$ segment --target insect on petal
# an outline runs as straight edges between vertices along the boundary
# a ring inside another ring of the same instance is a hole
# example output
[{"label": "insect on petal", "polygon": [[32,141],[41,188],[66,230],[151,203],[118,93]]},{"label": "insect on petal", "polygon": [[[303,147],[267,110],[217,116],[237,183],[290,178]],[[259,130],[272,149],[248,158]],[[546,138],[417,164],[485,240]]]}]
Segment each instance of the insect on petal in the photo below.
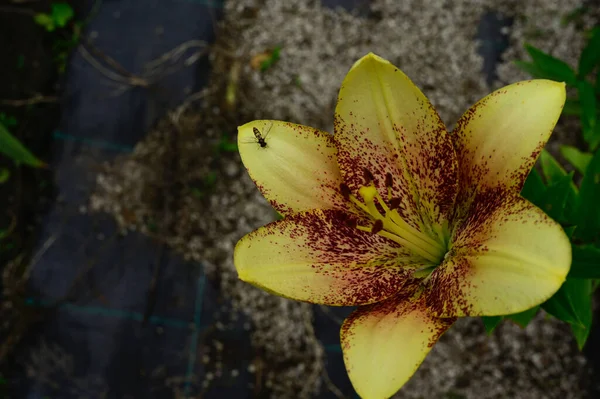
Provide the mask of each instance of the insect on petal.
[{"label": "insect on petal", "polygon": [[339,188],[342,181],[336,159],[337,151],[330,134],[310,127],[279,121],[257,120],[238,127],[238,145],[243,164],[261,192],[281,215],[312,209],[348,209],[349,205],[340,192]]}]

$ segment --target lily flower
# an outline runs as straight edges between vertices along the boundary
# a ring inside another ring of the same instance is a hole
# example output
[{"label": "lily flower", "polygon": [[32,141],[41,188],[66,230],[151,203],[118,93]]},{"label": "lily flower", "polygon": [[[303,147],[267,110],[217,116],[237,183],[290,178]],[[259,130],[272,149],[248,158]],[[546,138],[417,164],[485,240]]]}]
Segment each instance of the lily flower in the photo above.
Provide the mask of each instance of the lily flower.
[{"label": "lily flower", "polygon": [[354,388],[362,398],[385,398],[394,394],[414,373],[437,340],[458,317],[503,315],[524,311],[549,299],[563,284],[571,264],[571,245],[561,226],[519,194],[527,176],[555,126],[565,101],[565,84],[546,80],[534,80],[515,83],[494,92],[473,105],[461,118],[450,133],[429,101],[404,73],[385,60],[371,53],[356,62],[343,81],[335,110],[334,135],[310,127],[279,121],[253,121],[239,128],[239,148],[242,161],[263,195],[284,218],[242,237],[235,248],[234,260],[240,279],[280,296],[307,302],[335,306],[359,306],[341,326],[341,342],[345,364]]}]

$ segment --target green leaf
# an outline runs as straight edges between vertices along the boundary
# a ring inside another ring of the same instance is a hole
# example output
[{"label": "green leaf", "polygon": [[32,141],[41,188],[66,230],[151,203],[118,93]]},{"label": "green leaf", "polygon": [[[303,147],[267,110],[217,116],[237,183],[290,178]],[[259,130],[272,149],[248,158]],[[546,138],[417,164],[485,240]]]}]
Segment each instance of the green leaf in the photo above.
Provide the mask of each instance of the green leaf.
[{"label": "green leaf", "polygon": [[55,24],[60,27],[65,27],[68,22],[74,17],[74,12],[71,6],[67,3],[54,3],[51,5],[52,11],[52,18]]},{"label": "green leaf", "polygon": [[543,149],[540,156],[540,162],[544,176],[548,184],[554,183],[562,179],[567,173],[560,164],[547,150]]},{"label": "green leaf", "polygon": [[596,146],[594,144],[598,139],[596,136],[596,121],[597,117],[596,108],[596,98],[593,87],[588,81],[579,81],[577,85],[578,93],[582,111],[580,117],[583,130],[583,139],[589,144],[592,149]]},{"label": "green leaf", "polygon": [[596,27],[590,31],[591,35],[586,45],[582,51],[579,61],[578,72],[580,79],[584,78],[592,71],[594,67],[600,63],[600,27]]},{"label": "green leaf", "polygon": [[589,144],[589,148],[593,151],[597,150],[600,143],[600,123],[597,121],[595,125],[593,133],[591,133],[592,139],[591,139]]},{"label": "green leaf", "polygon": [[583,323],[577,310],[574,305],[574,298],[577,294],[577,290],[580,289],[580,279],[567,278],[561,287],[551,298],[541,305],[541,306],[546,312],[559,319],[568,323],[583,326]]},{"label": "green leaf", "polygon": [[591,153],[583,152],[576,148],[572,146],[564,145],[560,147],[560,152],[562,155],[579,173],[584,174],[593,156]]},{"label": "green leaf", "polygon": [[35,23],[43,27],[49,32],[51,32],[55,30],[55,24],[54,19],[50,15],[43,13],[39,13],[34,16],[34,19]]},{"label": "green leaf", "polygon": [[503,316],[483,316],[481,318],[483,322],[486,332],[490,336],[503,319]]},{"label": "green leaf", "polygon": [[552,56],[526,43],[525,48],[531,57],[538,71],[542,73],[543,76],[535,76],[538,77],[567,82],[568,85],[575,85],[577,81],[575,73],[571,67],[563,61]]},{"label": "green leaf", "polygon": [[546,150],[543,149],[539,160],[545,178],[547,182],[547,187],[545,191],[532,202],[545,211],[552,218],[560,222],[572,221],[577,218],[573,214],[576,205],[577,193],[577,189],[572,179],[573,173],[568,174],[554,157]]},{"label": "green leaf", "polygon": [[534,78],[546,78],[546,75],[543,70],[533,63],[519,60],[515,60],[514,63],[518,68],[526,72]]},{"label": "green leaf", "polygon": [[574,23],[580,22],[581,18],[585,13],[589,11],[587,7],[581,6],[574,9],[567,14],[561,18],[561,26],[567,26],[567,25],[572,22],[576,22]]},{"label": "green leaf", "polygon": [[7,168],[1,167],[0,170],[0,184],[2,184],[6,182],[10,177],[10,170]]},{"label": "green leaf", "polygon": [[567,175],[561,177],[548,185],[543,203],[540,207],[543,210],[552,218],[560,222],[573,222],[576,217],[573,213],[573,208],[576,206],[577,194],[576,188],[572,180],[574,172],[572,172]]},{"label": "green leaf", "polygon": [[529,309],[519,313],[512,314],[505,317],[517,323],[520,327],[525,328],[537,314],[540,308],[541,307],[537,306],[536,307]]},{"label": "green leaf", "polygon": [[565,115],[571,115],[580,116],[581,114],[581,106],[578,100],[576,99],[567,98],[562,112]]},{"label": "green leaf", "polygon": [[573,324],[571,326],[572,331],[576,339],[579,349],[582,350],[589,335],[592,323],[592,292],[592,280],[586,279],[572,279],[577,288],[572,289],[571,301],[578,314],[578,317],[581,322],[581,325]]},{"label": "green leaf", "polygon": [[600,208],[599,204],[600,200],[600,151],[596,151],[584,174],[580,187],[579,194],[579,198],[577,206],[576,224],[578,227],[576,233],[576,237],[586,242],[591,242],[599,236],[600,228]]},{"label": "green leaf", "polygon": [[572,245],[572,265],[568,275],[570,278],[591,279],[600,279],[600,248],[593,245],[584,245],[582,246]]},{"label": "green leaf", "polygon": [[532,169],[525,182],[521,192],[521,195],[539,207],[539,203],[543,201],[546,191],[546,187],[540,175],[536,169]]},{"label": "green leaf", "polygon": [[263,61],[260,66],[261,71],[265,71],[271,68],[280,58],[281,47],[280,46],[276,46],[271,52],[269,58]]},{"label": "green leaf", "polygon": [[38,159],[32,154],[15,138],[14,138],[1,122],[0,124],[0,151],[17,162],[26,164],[35,167],[44,167],[47,165]]},{"label": "green leaf", "polygon": [[563,229],[569,240],[571,240],[576,229],[576,226],[563,226]]}]

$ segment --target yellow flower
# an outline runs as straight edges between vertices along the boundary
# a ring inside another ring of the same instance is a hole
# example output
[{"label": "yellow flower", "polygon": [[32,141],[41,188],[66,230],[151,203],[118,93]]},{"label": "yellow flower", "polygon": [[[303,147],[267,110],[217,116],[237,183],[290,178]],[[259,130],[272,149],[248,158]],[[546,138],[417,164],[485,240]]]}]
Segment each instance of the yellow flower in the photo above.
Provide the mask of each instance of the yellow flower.
[{"label": "yellow flower", "polygon": [[255,121],[239,127],[239,147],[242,160],[259,189],[284,219],[263,227],[243,237],[236,246],[234,260],[240,278],[277,295],[324,305],[358,306],[341,327],[341,341],[346,368],[357,393],[364,398],[385,398],[394,394],[411,377],[437,340],[458,317],[508,314],[524,311],[549,299],[563,283],[571,265],[570,242],[560,226],[519,194],[526,178],[555,126],[565,101],[565,84],[544,80],[523,81],[503,88],[480,100],[465,113],[450,134],[427,98],[402,72],[382,58],[370,53],[352,66],[340,90],[335,116],[334,135],[309,127],[278,121]]}]

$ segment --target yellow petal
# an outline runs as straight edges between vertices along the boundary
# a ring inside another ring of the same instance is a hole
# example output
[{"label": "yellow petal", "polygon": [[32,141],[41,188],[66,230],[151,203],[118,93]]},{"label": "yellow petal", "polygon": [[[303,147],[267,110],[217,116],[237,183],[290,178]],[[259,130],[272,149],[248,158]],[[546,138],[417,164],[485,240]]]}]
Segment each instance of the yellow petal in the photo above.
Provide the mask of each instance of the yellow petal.
[{"label": "yellow petal", "polygon": [[[262,193],[279,213],[284,214],[312,209],[346,208],[347,204],[339,192],[341,179],[336,160],[336,149],[331,135],[314,128],[280,121],[257,120],[238,127],[238,147],[243,162],[250,176]],[[254,129],[258,129],[260,143],[255,135]]]},{"label": "yellow petal", "polygon": [[235,247],[234,261],[240,279],[282,296],[298,300],[329,305],[349,306],[379,301],[397,293],[414,269],[422,266],[398,244],[381,236],[356,229],[350,222],[354,216],[337,210],[314,210],[292,215],[263,227],[243,237]]},{"label": "yellow petal", "polygon": [[369,54],[358,61],[349,72],[341,87],[336,108],[334,137],[338,150],[338,160],[345,182],[353,191],[365,183],[363,170],[368,169],[375,177],[375,183],[384,199],[389,194],[386,186],[387,175],[391,174],[393,181],[391,194],[400,200],[400,215],[415,227],[419,227],[423,224],[442,224],[453,205],[457,190],[457,166],[454,149],[444,124],[428,100],[406,75],[387,61],[373,54]]},{"label": "yellow petal", "polygon": [[459,165],[461,190],[461,196],[469,197],[478,187],[496,188],[500,187],[515,192],[520,191],[526,178],[550,135],[561,113],[566,97],[565,84],[546,80],[532,80],[512,84],[494,92],[473,105],[461,118],[452,134]]},{"label": "yellow petal", "polygon": [[540,304],[552,296],[560,287],[565,280],[571,265],[571,248],[569,240],[559,224],[552,220],[542,211],[521,197],[512,197],[499,204],[491,196],[488,202],[480,201],[468,219],[456,229],[453,244],[446,260],[430,276],[427,290],[428,302],[434,313],[439,316],[487,316],[517,313]]},{"label": "yellow petal", "polygon": [[341,342],[345,364],[351,381],[357,393],[364,399],[376,399],[389,398],[405,384],[418,368],[439,337],[451,326],[455,319],[444,319],[432,317],[427,311],[422,300],[412,298],[412,291],[405,289],[403,293],[379,303],[360,307],[345,320],[341,330]]}]

